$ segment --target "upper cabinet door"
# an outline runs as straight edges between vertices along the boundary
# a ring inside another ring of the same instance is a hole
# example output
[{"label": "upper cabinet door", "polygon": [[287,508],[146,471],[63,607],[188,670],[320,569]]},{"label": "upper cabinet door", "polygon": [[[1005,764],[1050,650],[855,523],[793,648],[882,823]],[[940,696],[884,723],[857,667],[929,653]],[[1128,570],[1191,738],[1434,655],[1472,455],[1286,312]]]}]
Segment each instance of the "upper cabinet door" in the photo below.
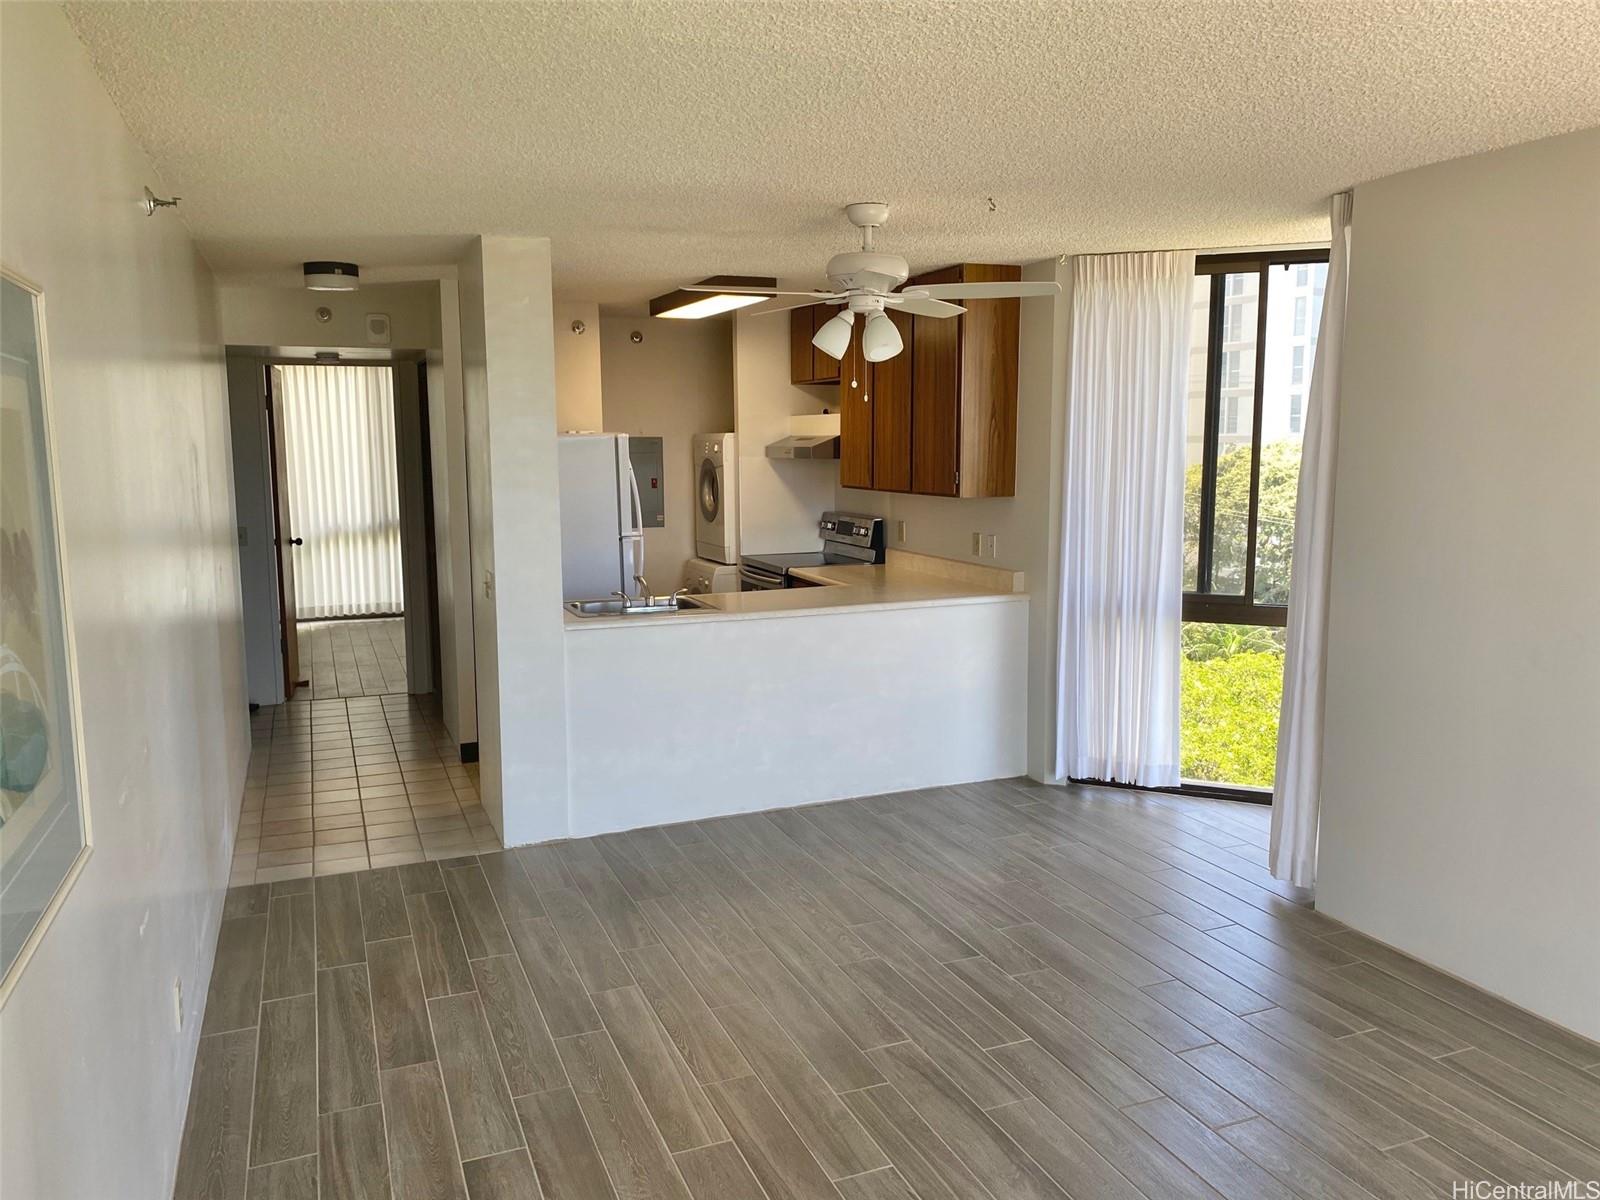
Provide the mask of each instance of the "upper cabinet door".
[{"label": "upper cabinet door", "polygon": [[811,383],[814,379],[813,358],[814,347],[811,343],[814,327],[812,306],[790,309],[789,315],[790,327],[790,368],[791,382],[795,384]]},{"label": "upper cabinet door", "polygon": [[872,488],[874,484],[873,466],[874,452],[874,367],[862,358],[860,346],[860,335],[862,323],[858,321],[845,358],[839,362],[839,405],[841,432],[839,465],[841,486],[852,488]]},{"label": "upper cabinet door", "polygon": [[961,357],[962,325],[966,317],[937,318],[913,317],[912,371],[911,491],[924,494],[954,496],[959,492],[961,416]]},{"label": "upper cabinet door", "polygon": [[[816,384],[837,382],[840,377],[840,362],[812,345],[812,379]],[[821,304],[810,306],[812,336],[819,331],[823,325],[842,309],[836,306]]]},{"label": "upper cabinet door", "polygon": [[[1016,298],[964,301],[968,311],[962,318],[961,366],[960,495],[966,497],[998,497],[1015,495],[1020,300]],[[1019,267],[965,264],[963,282],[1008,282],[1020,279]]]},{"label": "upper cabinet door", "polygon": [[912,487],[912,382],[915,330],[914,317],[890,310],[889,315],[900,333],[904,346],[901,354],[872,366],[873,392],[871,407],[873,411],[872,485],[878,491],[909,491]]},{"label": "upper cabinet door", "polygon": [[815,347],[811,340],[817,330],[839,310],[835,307],[826,305],[811,305],[789,310],[790,328],[790,377],[793,384],[828,384],[839,380],[839,363]]}]

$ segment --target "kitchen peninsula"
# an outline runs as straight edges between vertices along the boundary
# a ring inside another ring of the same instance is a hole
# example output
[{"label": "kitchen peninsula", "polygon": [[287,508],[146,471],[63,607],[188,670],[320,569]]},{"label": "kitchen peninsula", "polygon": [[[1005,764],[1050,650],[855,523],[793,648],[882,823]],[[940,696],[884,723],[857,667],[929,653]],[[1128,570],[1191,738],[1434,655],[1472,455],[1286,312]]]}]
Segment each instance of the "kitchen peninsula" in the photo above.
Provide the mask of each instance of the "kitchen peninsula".
[{"label": "kitchen peninsula", "polygon": [[797,571],[809,587],[696,596],[698,608],[653,616],[566,618],[570,828],[576,836],[762,809],[1017,775],[1025,771],[1028,600],[1021,573],[892,550],[881,565],[829,565]]}]

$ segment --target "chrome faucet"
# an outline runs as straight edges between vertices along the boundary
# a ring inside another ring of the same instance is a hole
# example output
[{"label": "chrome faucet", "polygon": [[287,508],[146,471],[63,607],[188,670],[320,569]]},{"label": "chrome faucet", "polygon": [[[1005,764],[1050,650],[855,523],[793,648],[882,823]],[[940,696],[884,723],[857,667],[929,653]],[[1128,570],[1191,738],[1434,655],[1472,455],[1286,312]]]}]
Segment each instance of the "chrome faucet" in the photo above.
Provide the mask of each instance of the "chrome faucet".
[{"label": "chrome faucet", "polygon": [[643,574],[635,574],[634,579],[640,591],[640,598],[648,602],[651,595],[648,583]]}]

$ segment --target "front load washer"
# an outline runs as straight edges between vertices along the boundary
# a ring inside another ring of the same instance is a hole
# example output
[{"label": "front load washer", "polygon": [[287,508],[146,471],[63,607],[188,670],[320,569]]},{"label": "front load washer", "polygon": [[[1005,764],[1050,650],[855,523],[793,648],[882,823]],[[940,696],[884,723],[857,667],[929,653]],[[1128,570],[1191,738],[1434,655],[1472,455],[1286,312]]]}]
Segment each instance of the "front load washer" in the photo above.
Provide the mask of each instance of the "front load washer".
[{"label": "front load washer", "polygon": [[740,591],[739,567],[733,565],[714,562],[701,558],[691,558],[686,561],[683,586],[691,595],[698,595]]},{"label": "front load washer", "polygon": [[738,560],[737,515],[736,498],[738,461],[736,435],[732,433],[705,433],[693,435],[692,442],[695,475],[696,553],[699,557],[726,564],[735,564]]}]

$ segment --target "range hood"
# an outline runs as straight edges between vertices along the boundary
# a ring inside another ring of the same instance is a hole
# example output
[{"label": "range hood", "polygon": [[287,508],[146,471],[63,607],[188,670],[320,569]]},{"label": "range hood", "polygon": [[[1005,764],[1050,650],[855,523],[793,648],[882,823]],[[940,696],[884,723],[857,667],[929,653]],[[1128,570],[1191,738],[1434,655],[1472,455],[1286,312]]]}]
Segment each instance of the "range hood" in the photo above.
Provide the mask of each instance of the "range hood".
[{"label": "range hood", "polygon": [[806,435],[792,434],[766,446],[766,456],[781,459],[837,459],[839,455],[839,435]]},{"label": "range hood", "polygon": [[839,455],[840,417],[838,413],[796,414],[790,418],[788,435],[766,446],[766,456],[779,459],[838,460]]}]

